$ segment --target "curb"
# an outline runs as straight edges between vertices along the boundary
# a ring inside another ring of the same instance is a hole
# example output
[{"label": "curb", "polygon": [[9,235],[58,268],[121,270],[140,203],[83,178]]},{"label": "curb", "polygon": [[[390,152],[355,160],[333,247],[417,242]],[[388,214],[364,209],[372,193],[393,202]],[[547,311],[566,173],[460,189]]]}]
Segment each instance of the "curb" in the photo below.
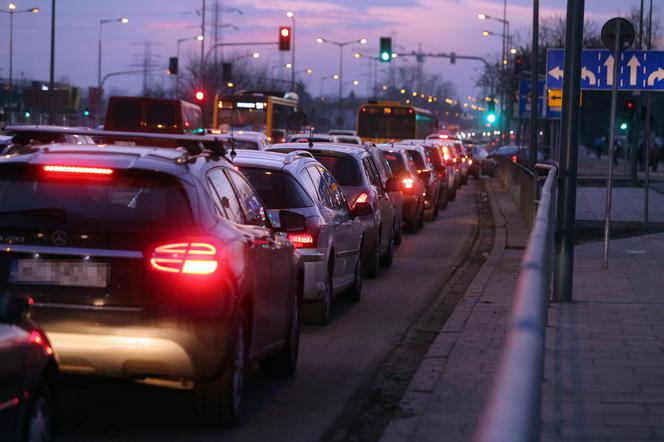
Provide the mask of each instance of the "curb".
[{"label": "curb", "polygon": [[497,179],[492,179],[488,182],[486,194],[489,200],[494,219],[494,243],[488,258],[472,281],[439,334],[430,347],[413,377],[396,410],[393,417],[386,427],[380,439],[381,442],[401,442],[405,440],[414,440],[418,429],[429,407],[435,392],[436,385],[468,319],[496,268],[506,247],[507,237],[507,223],[492,189],[500,183]]}]

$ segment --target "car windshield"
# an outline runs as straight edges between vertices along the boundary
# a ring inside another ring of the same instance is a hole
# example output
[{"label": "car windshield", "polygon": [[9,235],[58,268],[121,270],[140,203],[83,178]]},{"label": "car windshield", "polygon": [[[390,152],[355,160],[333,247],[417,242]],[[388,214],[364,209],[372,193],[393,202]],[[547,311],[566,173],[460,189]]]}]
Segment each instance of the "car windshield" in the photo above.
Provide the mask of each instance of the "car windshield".
[{"label": "car windshield", "polygon": [[313,152],[314,157],[325,166],[341,186],[358,186],[362,185],[362,180],[358,166],[356,162],[352,157],[344,155],[335,155],[324,153],[319,153]]},{"label": "car windshield", "polygon": [[178,180],[166,174],[144,173],[133,171],[118,173],[106,177],[92,176],[77,176],[45,172],[39,168],[15,168],[3,167],[0,172],[0,220],[4,217],[20,217],[25,220],[43,222],[48,219],[76,223],[84,222],[91,225],[129,223],[134,227],[141,226],[177,226],[190,224],[192,220],[191,210],[184,190]]},{"label": "car windshield", "polygon": [[403,174],[407,174],[408,172],[402,156],[396,153],[386,152],[384,156],[388,163],[392,171],[394,176],[398,176]]},{"label": "car windshield", "polygon": [[259,147],[257,143],[252,141],[246,140],[236,140],[238,139],[234,140],[235,147],[236,149],[255,150],[259,150]]},{"label": "car windshield", "polygon": [[311,207],[314,203],[305,191],[290,174],[275,170],[261,168],[247,167],[240,167],[240,171],[245,175],[258,193],[261,198],[268,209],[291,209],[296,208]]}]

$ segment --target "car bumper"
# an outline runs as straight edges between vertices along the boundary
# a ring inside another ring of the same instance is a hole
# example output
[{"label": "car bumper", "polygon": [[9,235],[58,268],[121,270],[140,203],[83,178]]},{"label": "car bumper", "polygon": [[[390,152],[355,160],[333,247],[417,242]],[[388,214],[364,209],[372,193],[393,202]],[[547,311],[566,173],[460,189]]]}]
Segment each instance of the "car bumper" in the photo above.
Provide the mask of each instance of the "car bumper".
[{"label": "car bumper", "polygon": [[191,318],[150,319],[146,312],[132,311],[74,310],[70,305],[66,308],[41,308],[36,304],[33,316],[45,330],[60,361],[62,373],[83,373],[110,376],[138,378],[160,378],[180,380],[199,380],[212,378],[218,374],[222,366],[234,329],[233,315],[223,318]]},{"label": "car bumper", "polygon": [[321,300],[324,294],[325,286],[325,280],[327,267],[326,263],[327,249],[299,249],[304,265],[304,275],[303,302],[312,302]]}]

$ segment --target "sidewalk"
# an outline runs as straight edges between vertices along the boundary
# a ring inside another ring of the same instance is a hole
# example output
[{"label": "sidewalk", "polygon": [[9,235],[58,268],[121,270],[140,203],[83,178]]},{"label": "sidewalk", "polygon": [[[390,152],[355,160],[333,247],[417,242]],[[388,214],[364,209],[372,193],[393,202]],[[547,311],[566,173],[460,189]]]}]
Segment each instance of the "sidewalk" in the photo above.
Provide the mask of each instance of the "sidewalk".
[{"label": "sidewalk", "polygon": [[[614,187],[612,193],[612,209],[611,220],[618,222],[643,222],[644,204],[644,189],[636,187]],[[604,221],[606,202],[606,187],[577,187],[576,219],[584,221]],[[649,193],[649,221],[664,223],[664,194],[651,189]]]},{"label": "sidewalk", "polygon": [[472,438],[496,375],[505,337],[505,328],[511,312],[519,265],[528,235],[528,231],[509,195],[501,189],[498,180],[492,179],[487,184],[496,226],[494,246],[491,253],[428,352],[411,382],[393,418],[384,431],[381,441],[467,441]]},{"label": "sidewalk", "polygon": [[662,275],[664,268],[664,233],[646,236],[611,241],[609,270],[601,270],[603,248],[601,242],[577,246],[575,250],[574,302],[567,304],[552,304],[549,309],[549,324],[546,339],[545,379],[543,385],[542,440],[664,440],[664,291]]},{"label": "sidewalk", "polygon": [[[585,177],[589,176],[596,177],[606,177],[608,173],[609,158],[605,154],[598,160],[594,153],[588,154],[587,150],[584,146],[580,146],[578,156],[578,173],[579,177]],[[623,159],[619,159],[618,164],[614,169],[614,176],[618,178],[630,176],[629,167],[629,162]],[[653,181],[664,181],[664,161],[659,161],[657,172],[650,169],[650,179]],[[640,171],[638,173],[639,179],[645,179],[645,173]]]}]

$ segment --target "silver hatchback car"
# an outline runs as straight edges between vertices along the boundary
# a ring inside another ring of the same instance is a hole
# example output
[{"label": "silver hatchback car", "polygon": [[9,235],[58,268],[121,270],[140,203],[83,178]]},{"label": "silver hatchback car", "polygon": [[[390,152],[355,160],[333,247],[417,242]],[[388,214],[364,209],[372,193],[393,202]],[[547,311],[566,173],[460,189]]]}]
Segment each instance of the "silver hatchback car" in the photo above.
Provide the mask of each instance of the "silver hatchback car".
[{"label": "silver hatchback car", "polygon": [[234,163],[255,188],[267,208],[271,221],[276,228],[287,233],[289,239],[299,250],[305,262],[303,301],[303,316],[306,322],[323,325],[330,321],[331,299],[336,295],[344,293],[349,300],[357,301],[360,297],[362,285],[362,262],[359,258],[363,237],[363,230],[361,222],[350,209],[339,185],[325,167],[313,158],[309,152],[294,152],[287,154],[238,150]]}]

